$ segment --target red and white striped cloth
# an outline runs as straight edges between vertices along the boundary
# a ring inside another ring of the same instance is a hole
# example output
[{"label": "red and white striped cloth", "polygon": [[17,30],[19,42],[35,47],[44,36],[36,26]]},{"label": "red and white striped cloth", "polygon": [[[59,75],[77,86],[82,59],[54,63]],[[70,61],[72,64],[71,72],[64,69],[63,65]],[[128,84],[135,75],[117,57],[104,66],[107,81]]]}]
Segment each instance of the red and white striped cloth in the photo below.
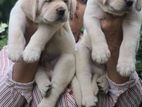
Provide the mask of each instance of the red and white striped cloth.
[{"label": "red and white striped cloth", "polygon": [[[5,46],[0,53],[0,107],[37,107],[37,106],[40,102],[42,99],[41,93],[40,92],[36,86],[35,87],[34,82],[26,83],[28,84],[20,83],[16,82],[12,80],[12,69],[13,63],[8,59],[7,54],[7,49]],[[119,107],[139,107],[139,105],[142,101],[142,85],[139,80],[137,74],[135,73],[132,77],[131,75],[130,81],[124,84],[119,84],[119,85],[114,83],[110,80],[109,79],[110,87],[110,92],[106,95],[99,94],[98,97],[99,100],[97,104],[97,107],[114,107],[112,106]],[[66,91],[61,97],[58,102],[57,107],[77,107],[77,105],[74,98],[73,93],[71,89],[67,89]]]}]

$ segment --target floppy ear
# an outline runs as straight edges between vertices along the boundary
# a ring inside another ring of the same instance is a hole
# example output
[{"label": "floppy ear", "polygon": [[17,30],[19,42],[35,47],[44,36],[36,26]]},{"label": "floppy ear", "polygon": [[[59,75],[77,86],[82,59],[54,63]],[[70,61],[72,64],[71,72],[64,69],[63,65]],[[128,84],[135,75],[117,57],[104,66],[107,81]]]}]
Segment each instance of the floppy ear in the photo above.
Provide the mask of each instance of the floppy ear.
[{"label": "floppy ear", "polygon": [[107,1],[108,0],[103,0],[103,4],[105,5]]},{"label": "floppy ear", "polygon": [[33,21],[37,20],[36,19],[37,10],[38,6],[38,0],[23,0],[21,5],[23,10],[27,17],[31,19]]},{"label": "floppy ear", "polygon": [[142,5],[142,0],[137,0],[136,2],[136,6],[135,6],[137,11],[141,11]]},{"label": "floppy ear", "polygon": [[71,0],[70,5],[70,19],[72,19],[74,15],[76,10],[77,2],[76,0]]}]

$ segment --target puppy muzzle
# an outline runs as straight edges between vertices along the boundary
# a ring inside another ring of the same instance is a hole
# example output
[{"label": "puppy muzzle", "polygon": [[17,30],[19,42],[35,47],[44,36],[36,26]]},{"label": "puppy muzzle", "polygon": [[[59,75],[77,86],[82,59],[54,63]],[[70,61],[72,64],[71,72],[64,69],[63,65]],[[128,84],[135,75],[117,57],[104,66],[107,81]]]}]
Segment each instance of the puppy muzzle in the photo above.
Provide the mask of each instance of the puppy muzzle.
[{"label": "puppy muzzle", "polygon": [[126,8],[131,8],[134,2],[131,0],[126,0],[125,4],[126,2]]},{"label": "puppy muzzle", "polygon": [[59,17],[63,17],[65,13],[66,10],[62,7],[60,7],[56,9],[57,13],[57,14]]},{"label": "puppy muzzle", "polygon": [[67,19],[65,14],[66,10],[64,7],[60,7],[56,9],[57,19],[57,20],[62,21],[66,21]]}]

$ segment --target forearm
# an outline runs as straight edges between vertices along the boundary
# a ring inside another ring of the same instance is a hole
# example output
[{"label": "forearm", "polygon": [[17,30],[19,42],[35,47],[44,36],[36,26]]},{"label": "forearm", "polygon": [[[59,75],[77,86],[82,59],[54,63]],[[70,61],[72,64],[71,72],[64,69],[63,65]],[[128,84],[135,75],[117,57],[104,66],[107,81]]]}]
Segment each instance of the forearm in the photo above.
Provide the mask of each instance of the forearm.
[{"label": "forearm", "polygon": [[117,72],[116,68],[118,60],[119,55],[119,51],[123,36],[121,27],[123,26],[121,26],[122,20],[120,19],[110,19],[112,18],[108,16],[106,19],[101,21],[102,29],[105,34],[106,39],[109,46],[110,52],[111,50],[111,55],[108,61],[106,67],[107,65],[107,71],[106,69],[109,78],[114,82],[118,84],[124,83],[125,82],[129,80],[129,77],[125,77],[119,76],[121,75]]},{"label": "forearm", "polygon": [[12,79],[17,82],[26,83],[30,82],[34,80],[34,78],[37,68],[38,62],[31,63],[19,62],[20,63],[15,63],[13,67]]},{"label": "forearm", "polygon": [[121,84],[129,80],[129,77],[123,77],[117,72],[116,68],[117,62],[117,58],[114,57],[117,57],[116,53],[112,53],[110,58],[107,63],[107,74],[110,79],[117,84]]},{"label": "forearm", "polygon": [[[107,73],[109,78],[114,82],[118,84],[124,83],[125,82],[129,80],[129,77],[122,77],[117,71],[117,66],[119,54],[119,51],[120,47],[119,49],[121,42],[122,38],[121,33],[121,31],[120,31],[115,30],[111,32],[112,34],[111,36],[111,34],[107,34],[107,31],[106,34],[106,38],[108,42],[109,48],[111,52],[111,55],[107,63]],[[113,34],[115,32],[119,32],[115,34],[115,38],[113,39],[114,34],[113,36]],[[114,40],[112,42],[111,39],[112,39]]]}]

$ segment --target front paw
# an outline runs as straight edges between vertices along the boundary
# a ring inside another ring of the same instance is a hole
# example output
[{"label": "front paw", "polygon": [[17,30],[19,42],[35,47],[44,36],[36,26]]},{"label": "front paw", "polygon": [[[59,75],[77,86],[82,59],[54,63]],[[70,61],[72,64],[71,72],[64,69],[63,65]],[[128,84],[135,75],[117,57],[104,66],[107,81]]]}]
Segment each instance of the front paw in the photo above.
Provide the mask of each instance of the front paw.
[{"label": "front paw", "polygon": [[109,90],[109,84],[107,79],[105,75],[101,76],[101,77],[97,79],[97,82],[99,89],[100,92],[107,94]]},{"label": "front paw", "polygon": [[29,63],[38,61],[40,59],[41,51],[38,49],[30,48],[26,47],[23,53],[23,59],[25,62],[29,62]]},{"label": "front paw", "polygon": [[117,66],[117,70],[120,75],[126,77],[130,76],[135,70],[135,60],[132,60],[124,58],[120,60],[119,59]]},{"label": "front paw", "polygon": [[15,62],[23,60],[22,59],[23,50],[24,48],[23,47],[11,46],[9,46],[8,49],[8,55],[9,59],[10,59]]},{"label": "front paw", "polygon": [[85,107],[95,107],[96,105],[96,103],[98,100],[96,96],[86,96],[82,98],[82,105]]},{"label": "front paw", "polygon": [[103,44],[105,45],[101,44],[99,45],[101,46],[97,46],[97,45],[93,47],[92,52],[92,57],[93,61],[95,61],[100,64],[104,64],[103,63],[107,62],[110,56],[111,55],[107,45]]}]

